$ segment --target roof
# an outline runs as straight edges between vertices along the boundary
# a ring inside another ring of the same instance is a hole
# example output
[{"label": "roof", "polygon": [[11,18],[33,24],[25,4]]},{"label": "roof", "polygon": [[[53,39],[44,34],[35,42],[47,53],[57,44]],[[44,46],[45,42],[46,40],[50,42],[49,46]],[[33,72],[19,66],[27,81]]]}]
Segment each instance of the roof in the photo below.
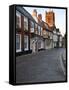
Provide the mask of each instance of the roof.
[{"label": "roof", "polygon": [[16,5],[16,10],[17,10],[30,19],[35,22],[36,22],[32,16],[31,15],[31,14],[26,11],[23,7],[17,6]]},{"label": "roof", "polygon": [[17,10],[21,13],[27,17],[31,20],[38,24],[38,25],[43,26],[41,25],[35,21],[35,20],[30,13],[23,8],[24,7],[16,6],[16,10]]}]

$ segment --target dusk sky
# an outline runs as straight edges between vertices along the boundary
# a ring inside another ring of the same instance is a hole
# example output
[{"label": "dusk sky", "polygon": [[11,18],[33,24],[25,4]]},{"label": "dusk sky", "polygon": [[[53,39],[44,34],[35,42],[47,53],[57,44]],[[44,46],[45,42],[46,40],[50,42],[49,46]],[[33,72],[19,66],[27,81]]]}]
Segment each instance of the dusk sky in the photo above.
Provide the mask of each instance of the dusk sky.
[{"label": "dusk sky", "polygon": [[52,9],[55,14],[55,24],[57,28],[59,28],[60,31],[63,36],[64,36],[64,35],[66,31],[66,10],[64,9],[59,9],[46,8],[42,8],[28,7],[24,7],[31,15],[34,9],[38,10],[37,11],[37,15],[40,14],[42,14],[42,20],[45,21],[45,11],[50,11],[48,10]]}]

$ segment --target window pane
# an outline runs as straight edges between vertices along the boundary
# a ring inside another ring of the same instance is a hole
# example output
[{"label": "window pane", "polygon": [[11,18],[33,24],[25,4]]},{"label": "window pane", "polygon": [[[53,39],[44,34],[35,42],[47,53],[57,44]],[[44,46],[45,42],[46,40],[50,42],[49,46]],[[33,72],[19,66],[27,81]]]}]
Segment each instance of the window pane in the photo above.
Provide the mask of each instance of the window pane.
[{"label": "window pane", "polygon": [[16,28],[21,28],[21,15],[17,10],[16,15]]},{"label": "window pane", "polygon": [[28,31],[28,18],[24,16],[24,30],[27,31]]},{"label": "window pane", "polygon": [[34,22],[31,21],[30,26],[31,32],[34,32]]},{"label": "window pane", "polygon": [[16,34],[16,51],[21,50],[20,44],[21,46],[21,40],[20,42],[21,38],[20,40],[20,34]]}]

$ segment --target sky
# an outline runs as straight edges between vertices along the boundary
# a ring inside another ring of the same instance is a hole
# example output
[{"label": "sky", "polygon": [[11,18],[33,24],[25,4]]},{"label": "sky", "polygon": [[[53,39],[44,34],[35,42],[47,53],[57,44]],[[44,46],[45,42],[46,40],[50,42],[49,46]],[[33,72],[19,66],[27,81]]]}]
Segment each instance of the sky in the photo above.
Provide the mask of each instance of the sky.
[{"label": "sky", "polygon": [[50,8],[42,8],[28,7],[24,7],[31,15],[34,9],[38,10],[37,11],[37,15],[40,14],[42,14],[42,20],[45,21],[45,11],[49,11],[50,9],[53,10],[54,14],[55,12],[55,23],[57,29],[58,27],[61,33],[63,37],[66,32],[66,10],[64,9],[56,9],[52,8],[54,9]]}]

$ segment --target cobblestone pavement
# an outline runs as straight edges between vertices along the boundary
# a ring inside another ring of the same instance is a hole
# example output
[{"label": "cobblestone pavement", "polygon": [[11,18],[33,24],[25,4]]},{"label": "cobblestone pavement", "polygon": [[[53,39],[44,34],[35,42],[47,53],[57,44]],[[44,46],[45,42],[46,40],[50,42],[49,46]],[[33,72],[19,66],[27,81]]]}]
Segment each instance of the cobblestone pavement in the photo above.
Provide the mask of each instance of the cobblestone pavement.
[{"label": "cobblestone pavement", "polygon": [[25,83],[40,82],[44,82],[59,81],[64,81],[66,80],[66,76],[64,75],[63,70],[61,66],[60,59],[59,61],[59,57],[64,51],[65,53],[65,49],[63,48],[58,48],[60,49],[54,48],[56,49],[52,49],[38,52],[38,53],[33,54],[23,55],[16,57],[16,82],[19,83]]}]

